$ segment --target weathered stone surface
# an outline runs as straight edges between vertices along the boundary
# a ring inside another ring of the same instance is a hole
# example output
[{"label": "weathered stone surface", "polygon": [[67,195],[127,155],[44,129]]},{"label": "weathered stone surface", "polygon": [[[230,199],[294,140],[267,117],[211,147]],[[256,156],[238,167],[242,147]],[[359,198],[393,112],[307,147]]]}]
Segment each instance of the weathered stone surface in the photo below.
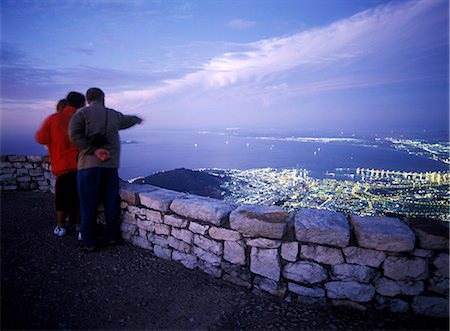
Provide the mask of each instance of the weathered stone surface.
[{"label": "weathered stone surface", "polygon": [[229,282],[238,286],[244,287],[248,289],[250,289],[252,286],[251,282],[249,281],[244,280],[238,277],[235,277],[228,274],[223,274],[222,279],[225,281]]},{"label": "weathered stone surface", "polygon": [[289,213],[279,207],[274,206],[242,205],[230,213],[230,227],[235,230],[252,237],[265,237],[275,239],[281,239],[286,231],[287,224],[289,220]]},{"label": "weathered stone surface", "polygon": [[133,245],[146,249],[150,249],[151,247],[151,245],[147,239],[141,236],[133,236],[131,239]]},{"label": "weathered stone surface", "polygon": [[418,238],[420,247],[427,249],[449,249],[449,223],[440,221],[423,219],[418,219],[409,221],[409,223],[412,229],[416,234]]},{"label": "weathered stone surface", "polygon": [[387,298],[376,294],[375,298],[377,303],[377,308],[384,309],[386,309],[392,312],[401,313],[405,313],[409,311],[409,306],[408,302],[405,301],[400,299]]},{"label": "weathered stone surface", "polygon": [[172,260],[179,262],[181,262],[185,267],[189,269],[193,269],[197,267],[197,259],[195,256],[176,251],[173,251],[172,254]]},{"label": "weathered stone surface", "polygon": [[224,256],[223,256],[225,260],[235,264],[245,265],[246,263],[246,259],[245,250],[244,246],[242,242],[230,241],[225,241],[224,244]]},{"label": "weathered stone surface", "polygon": [[429,249],[414,249],[414,252],[413,250],[412,255],[419,257],[432,257],[433,255],[433,251]]},{"label": "weathered stone surface", "polygon": [[191,195],[185,197],[176,199],[170,204],[170,209],[179,215],[213,224],[219,226],[223,224],[227,219],[230,213],[234,208],[234,206],[224,201]]},{"label": "weathered stone surface", "polygon": [[148,209],[144,209],[145,218],[150,221],[157,223],[163,223],[163,220],[161,212],[157,211],[150,210]]},{"label": "weathered stone surface", "polygon": [[194,244],[203,249],[217,255],[222,255],[223,253],[223,244],[220,242],[210,239],[209,239],[195,233],[194,238]]},{"label": "weathered stone surface", "polygon": [[400,257],[388,256],[383,265],[384,275],[389,278],[396,280],[422,280],[428,278],[429,272],[428,261],[424,259],[420,258],[412,258]]},{"label": "weathered stone surface", "polygon": [[375,293],[375,289],[372,285],[366,284],[362,284],[358,282],[352,281],[333,281],[325,284],[326,289],[328,297],[334,299],[347,299],[358,302],[368,302],[374,297]]},{"label": "weathered stone surface", "polygon": [[276,296],[281,297],[285,295],[287,288],[286,284],[278,282],[274,280],[265,278],[264,277],[256,276],[253,283],[256,288],[269,293]]},{"label": "weathered stone surface", "polygon": [[281,241],[279,240],[275,240],[263,238],[257,238],[253,239],[246,239],[246,244],[249,246],[253,247],[270,249],[277,248],[281,246]]},{"label": "weathered stone surface", "polygon": [[251,274],[246,266],[242,266],[230,263],[223,261],[220,268],[224,271],[223,279],[239,286],[244,286],[242,287],[250,288],[252,284],[251,283],[252,279],[251,278]]},{"label": "weathered stone surface", "polygon": [[388,279],[383,277],[383,278],[378,279],[375,283],[376,292],[384,296],[393,297],[400,294],[405,295],[418,295],[424,291],[424,283],[421,281],[396,281]]},{"label": "weathered stone surface", "polygon": [[187,243],[188,244],[192,244],[193,242],[193,238],[194,234],[188,230],[185,229],[173,228],[171,233],[173,237],[174,237]]},{"label": "weathered stone surface", "polygon": [[156,245],[158,245],[162,247],[167,248],[169,247],[169,244],[168,237],[166,236],[154,234],[151,234],[147,236],[147,237],[150,242]]},{"label": "weathered stone surface", "polygon": [[288,285],[288,290],[301,296],[316,297],[324,297],[325,295],[325,290],[321,288],[312,288],[303,286],[293,283],[289,282]]},{"label": "weathered stone surface", "polygon": [[358,243],[362,247],[374,249],[382,251],[399,252],[408,252],[414,250],[415,240],[415,236],[411,229],[397,218],[381,217],[363,217],[352,215],[350,221],[354,228],[354,232]]},{"label": "weathered stone surface", "polygon": [[132,205],[136,205],[137,203],[137,195],[133,191],[126,189],[120,189],[119,192],[119,194],[122,200],[127,202],[128,204]]},{"label": "weathered stone surface", "polygon": [[302,242],[308,242],[321,244],[325,244],[333,246],[344,247],[348,246],[350,235],[350,229],[346,217],[341,213],[334,212],[323,210],[305,208],[296,213],[294,226],[296,238]]},{"label": "weathered stone surface", "polygon": [[149,221],[140,219],[138,217],[137,222],[137,227],[150,232],[154,232],[154,223]]},{"label": "weathered stone surface", "polygon": [[418,296],[414,298],[411,308],[417,314],[427,315],[428,316],[444,318],[449,316],[449,302],[446,298],[423,296]]},{"label": "weathered stone surface", "polygon": [[171,258],[172,250],[170,249],[164,248],[160,246],[156,245],[155,244],[153,250],[155,255],[160,258],[166,259],[167,260],[171,260]]},{"label": "weathered stone surface", "polygon": [[145,192],[139,193],[139,199],[141,204],[146,207],[151,209],[156,210],[163,212],[169,212],[169,207],[172,201],[177,198],[184,196],[185,194],[169,190],[158,188],[149,192]]},{"label": "weathered stone surface", "polygon": [[215,227],[211,227],[208,232],[210,236],[214,239],[219,240],[236,241],[241,239],[241,235],[239,232],[222,228]]},{"label": "weathered stone surface", "polygon": [[181,240],[176,239],[175,237],[169,236],[168,239],[168,243],[170,247],[174,248],[174,249],[184,253],[190,253],[191,251],[191,245],[190,245],[185,242]]},{"label": "weathered stone surface", "polygon": [[281,245],[281,257],[285,260],[293,262],[295,262],[297,259],[299,249],[299,245],[298,242],[286,242]]},{"label": "weathered stone surface", "polygon": [[189,230],[196,234],[205,235],[208,231],[210,227],[209,225],[204,225],[191,221],[189,225]]},{"label": "weathered stone surface", "polygon": [[8,156],[8,161],[13,162],[25,162],[27,161],[26,156],[21,156],[12,155]]},{"label": "weathered stone surface", "polygon": [[289,263],[284,267],[283,272],[283,276],[288,279],[298,282],[313,284],[326,280],[328,276],[327,272],[324,267],[318,264],[313,262],[301,261],[302,262]]},{"label": "weathered stone surface", "polygon": [[264,249],[252,247],[251,251],[250,264],[250,270],[254,273],[271,279],[279,282],[280,277],[281,269],[280,259],[278,254],[278,250],[274,249]]},{"label": "weathered stone surface", "polygon": [[332,266],[332,273],[333,279],[344,281],[356,281],[364,283],[368,283],[372,282],[376,275],[376,270],[370,267],[366,266],[357,265],[351,264],[341,264]]},{"label": "weathered stone surface", "polygon": [[449,278],[449,254],[441,253],[433,260],[433,264],[436,269],[434,272],[437,275],[441,277]]},{"label": "weathered stone surface", "polygon": [[344,260],[341,250],[337,248],[333,248],[322,246],[305,245],[301,245],[300,254],[301,257],[307,259],[311,259],[317,262],[331,265],[338,264],[343,264]]},{"label": "weathered stone surface", "polygon": [[171,230],[170,226],[164,224],[158,223],[153,223],[153,230],[156,234],[163,235],[170,235],[171,231]]},{"label": "weathered stone surface", "polygon": [[222,276],[222,271],[220,268],[205,261],[200,259],[199,261],[198,259],[198,265],[199,269],[208,274],[214,277],[219,278]]},{"label": "weathered stone surface", "polygon": [[129,205],[127,208],[128,211],[133,214],[141,218],[142,219],[146,219],[146,209],[137,207],[132,205]]},{"label": "weathered stone surface", "polygon": [[361,265],[370,266],[375,268],[379,267],[384,260],[386,256],[384,252],[362,248],[354,246],[350,246],[342,249],[345,256],[347,263],[351,263]]},{"label": "weathered stone surface", "polygon": [[135,214],[132,213],[128,211],[126,211],[123,213],[122,220],[123,223],[134,224],[136,225],[137,224],[137,220]]},{"label": "weathered stone surface", "polygon": [[200,259],[207,262],[212,265],[216,266],[220,266],[222,261],[221,257],[218,256],[199,247],[195,246],[194,246],[192,250],[193,255],[198,257]]},{"label": "weathered stone surface", "polygon": [[448,296],[449,292],[449,278],[432,277],[429,279],[429,283],[428,290],[441,294],[444,294]]},{"label": "weathered stone surface", "polygon": [[186,219],[179,217],[175,215],[164,215],[163,219],[164,223],[173,227],[184,228],[185,228],[188,226],[188,222]]}]

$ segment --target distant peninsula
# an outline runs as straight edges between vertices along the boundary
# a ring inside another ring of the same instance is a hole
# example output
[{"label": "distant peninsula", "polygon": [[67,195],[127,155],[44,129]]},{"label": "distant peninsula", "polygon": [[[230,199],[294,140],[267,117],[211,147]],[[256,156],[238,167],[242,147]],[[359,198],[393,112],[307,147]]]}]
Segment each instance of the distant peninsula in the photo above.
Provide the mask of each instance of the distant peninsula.
[{"label": "distant peninsula", "polygon": [[131,182],[135,183],[144,184],[149,184],[168,189],[180,192],[184,192],[207,197],[223,200],[226,189],[220,187],[227,179],[200,171],[181,168],[174,170],[156,173],[146,177],[136,179]]}]

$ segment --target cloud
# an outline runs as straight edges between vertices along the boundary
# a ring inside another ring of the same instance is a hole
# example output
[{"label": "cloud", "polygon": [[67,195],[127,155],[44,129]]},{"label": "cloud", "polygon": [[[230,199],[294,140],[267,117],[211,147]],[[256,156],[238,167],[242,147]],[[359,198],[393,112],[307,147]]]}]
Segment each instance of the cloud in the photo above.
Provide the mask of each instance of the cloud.
[{"label": "cloud", "polygon": [[250,28],[256,25],[256,22],[252,21],[245,20],[239,19],[234,19],[227,24],[229,28],[240,30]]},{"label": "cloud", "polygon": [[[447,37],[435,25],[446,21],[445,13],[442,9],[445,5],[445,1],[413,1],[385,5],[361,12],[351,17],[320,28],[307,30],[291,35],[262,40],[242,45],[242,51],[224,53],[203,64],[200,69],[187,74],[180,78],[163,81],[146,89],[127,91],[113,95],[114,101],[122,105],[136,103],[152,103],[164,98],[185,93],[190,97],[194,92],[200,97],[215,93],[224,95],[224,89],[230,89],[233,93],[237,90],[253,89],[252,94],[256,95],[267,91],[266,86],[284,84],[291,95],[297,93],[303,95],[309,93],[396,83],[426,79],[434,79],[424,68],[417,68],[415,62],[440,44],[448,45]],[[442,75],[436,73],[435,79],[441,79]]]}]

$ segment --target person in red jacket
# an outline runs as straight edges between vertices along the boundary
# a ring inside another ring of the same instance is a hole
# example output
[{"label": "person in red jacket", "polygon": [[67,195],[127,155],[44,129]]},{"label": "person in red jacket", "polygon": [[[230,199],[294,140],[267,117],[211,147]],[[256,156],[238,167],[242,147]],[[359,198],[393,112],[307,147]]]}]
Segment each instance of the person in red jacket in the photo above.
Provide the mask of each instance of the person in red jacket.
[{"label": "person in red jacket", "polygon": [[57,225],[52,232],[58,236],[64,236],[67,231],[65,225],[66,217],[71,224],[79,224],[79,205],[77,187],[77,161],[78,149],[74,146],[69,138],[68,131],[69,122],[77,109],[85,106],[85,98],[83,94],[76,92],[70,92],[66,99],[67,105],[64,105],[64,99],[59,101],[57,107],[57,112],[47,117],[41,125],[35,136],[36,140],[39,144],[47,145],[49,153],[50,161],[52,172],[56,177],[55,192],[55,202],[57,214]]}]

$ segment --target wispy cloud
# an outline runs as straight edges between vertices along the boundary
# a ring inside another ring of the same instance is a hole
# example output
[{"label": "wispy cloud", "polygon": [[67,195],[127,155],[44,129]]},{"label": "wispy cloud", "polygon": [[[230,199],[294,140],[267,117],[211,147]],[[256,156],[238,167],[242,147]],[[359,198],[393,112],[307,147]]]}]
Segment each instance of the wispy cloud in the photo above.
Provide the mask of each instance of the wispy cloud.
[{"label": "wispy cloud", "polygon": [[241,30],[250,28],[256,25],[256,22],[247,20],[239,19],[232,19],[227,25],[231,28]]},{"label": "wispy cloud", "polygon": [[[292,86],[291,93],[315,93],[337,89],[365,87],[380,84],[392,84],[400,81],[421,80],[421,70],[409,72],[405,69],[400,79],[397,72],[391,72],[397,64],[401,67],[414,62],[415,58],[404,58],[408,55],[416,56],[436,47],[436,41],[420,38],[420,34],[432,31],[435,25],[446,18],[442,11],[443,1],[412,1],[386,5],[371,9],[324,27],[309,30],[288,36],[267,39],[243,45],[246,49],[238,52],[229,52],[213,58],[197,70],[177,79],[165,80],[159,85],[140,90],[128,91],[115,94],[112,99],[118,104],[143,103],[156,102],[160,97],[186,92],[208,93],[238,86],[255,88],[260,91],[265,90],[265,83],[269,86],[283,83],[287,86]],[[369,76],[372,73],[380,74],[380,69],[384,75],[383,79]],[[448,42],[441,34],[439,42]]]}]

